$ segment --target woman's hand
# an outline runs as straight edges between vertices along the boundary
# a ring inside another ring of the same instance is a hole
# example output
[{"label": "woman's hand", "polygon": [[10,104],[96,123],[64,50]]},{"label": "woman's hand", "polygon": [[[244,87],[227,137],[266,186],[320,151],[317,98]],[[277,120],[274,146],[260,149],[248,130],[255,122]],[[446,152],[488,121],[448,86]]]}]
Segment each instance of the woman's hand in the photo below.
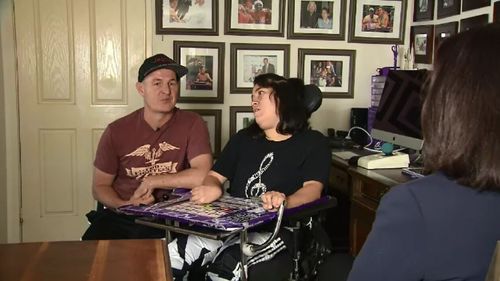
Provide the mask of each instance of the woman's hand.
[{"label": "woman's hand", "polygon": [[214,185],[203,185],[193,188],[191,191],[191,196],[190,201],[191,201],[195,203],[200,204],[210,203],[216,200],[222,196],[222,191],[221,187]]},{"label": "woman's hand", "polygon": [[285,194],[280,192],[274,191],[269,191],[260,196],[263,202],[263,208],[267,210],[270,210],[275,211],[278,209],[282,202],[283,202],[287,199],[286,198]]}]

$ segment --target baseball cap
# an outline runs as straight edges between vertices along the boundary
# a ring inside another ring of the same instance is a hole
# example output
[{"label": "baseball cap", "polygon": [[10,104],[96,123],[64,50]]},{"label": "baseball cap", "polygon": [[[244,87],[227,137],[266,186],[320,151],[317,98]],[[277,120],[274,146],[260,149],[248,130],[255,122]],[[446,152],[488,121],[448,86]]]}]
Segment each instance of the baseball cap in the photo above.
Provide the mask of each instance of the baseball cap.
[{"label": "baseball cap", "polygon": [[157,54],[152,56],[145,59],[143,63],[140,67],[138,73],[138,82],[142,82],[146,76],[155,71],[159,69],[169,69],[175,72],[179,78],[187,74],[188,70],[187,68],[179,64],[172,59],[167,56],[163,54]]}]

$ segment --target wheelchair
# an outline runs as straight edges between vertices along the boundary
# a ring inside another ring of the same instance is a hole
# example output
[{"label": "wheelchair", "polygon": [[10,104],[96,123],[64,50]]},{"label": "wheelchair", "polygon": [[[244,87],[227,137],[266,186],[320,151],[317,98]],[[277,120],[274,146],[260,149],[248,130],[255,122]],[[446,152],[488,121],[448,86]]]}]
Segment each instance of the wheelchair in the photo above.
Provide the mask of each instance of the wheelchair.
[{"label": "wheelchair", "polygon": [[[313,203],[303,207],[299,207],[300,210],[290,214],[284,214],[284,206],[281,206],[278,212],[278,217],[274,232],[267,241],[260,245],[249,245],[242,242],[242,254],[249,256],[268,245],[275,237],[281,225],[292,232],[293,240],[293,245],[290,251],[293,257],[294,265],[293,269],[288,280],[293,281],[309,281],[316,280],[319,268],[328,256],[334,251],[330,239],[323,226],[326,219],[326,211],[336,206],[337,202],[336,198],[325,195],[320,199]],[[305,92],[303,101],[309,115],[310,115],[319,108],[322,102],[322,94],[319,88],[314,85],[310,84],[305,86]]]}]

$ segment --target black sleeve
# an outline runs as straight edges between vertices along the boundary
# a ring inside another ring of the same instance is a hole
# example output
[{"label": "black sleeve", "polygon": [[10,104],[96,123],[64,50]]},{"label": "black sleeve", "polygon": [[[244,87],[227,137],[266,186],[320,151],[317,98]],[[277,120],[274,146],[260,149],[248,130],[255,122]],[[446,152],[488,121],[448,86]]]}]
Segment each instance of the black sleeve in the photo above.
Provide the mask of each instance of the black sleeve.
[{"label": "black sleeve", "polygon": [[316,131],[312,131],[312,136],[311,141],[308,146],[310,150],[309,150],[308,154],[305,159],[303,167],[304,182],[307,181],[313,180],[321,182],[324,186],[323,190],[327,191],[326,190],[328,186],[330,168],[331,164],[331,150],[330,150],[327,138],[320,133]]},{"label": "black sleeve", "polygon": [[220,174],[230,180],[233,178],[237,165],[239,156],[238,152],[238,148],[241,147],[241,136],[242,138],[241,131],[236,134],[237,135],[232,136],[220,154],[213,166],[212,170]]}]

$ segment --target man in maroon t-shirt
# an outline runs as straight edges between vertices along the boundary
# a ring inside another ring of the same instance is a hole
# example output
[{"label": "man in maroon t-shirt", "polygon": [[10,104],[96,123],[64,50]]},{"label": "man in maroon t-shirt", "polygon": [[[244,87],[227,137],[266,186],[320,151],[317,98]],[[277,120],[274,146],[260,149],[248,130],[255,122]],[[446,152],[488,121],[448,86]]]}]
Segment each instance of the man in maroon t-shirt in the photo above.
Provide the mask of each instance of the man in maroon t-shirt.
[{"label": "man in maroon t-shirt", "polygon": [[94,198],[108,208],[87,214],[92,224],[81,238],[85,240],[104,239],[147,238],[164,236],[164,232],[135,224],[132,217],[115,213],[114,208],[129,204],[150,204],[154,202],[155,191],[179,187],[192,188],[201,184],[212,164],[212,157],[207,126],[204,121],[198,114],[176,108],[176,104],[179,94],[179,79],[186,74],[188,70],[163,54],[158,54],[146,59],[140,68],[136,86],[138,93],[144,98],[144,107],[109,124],[99,142],[94,163],[94,171],[92,191]]}]

